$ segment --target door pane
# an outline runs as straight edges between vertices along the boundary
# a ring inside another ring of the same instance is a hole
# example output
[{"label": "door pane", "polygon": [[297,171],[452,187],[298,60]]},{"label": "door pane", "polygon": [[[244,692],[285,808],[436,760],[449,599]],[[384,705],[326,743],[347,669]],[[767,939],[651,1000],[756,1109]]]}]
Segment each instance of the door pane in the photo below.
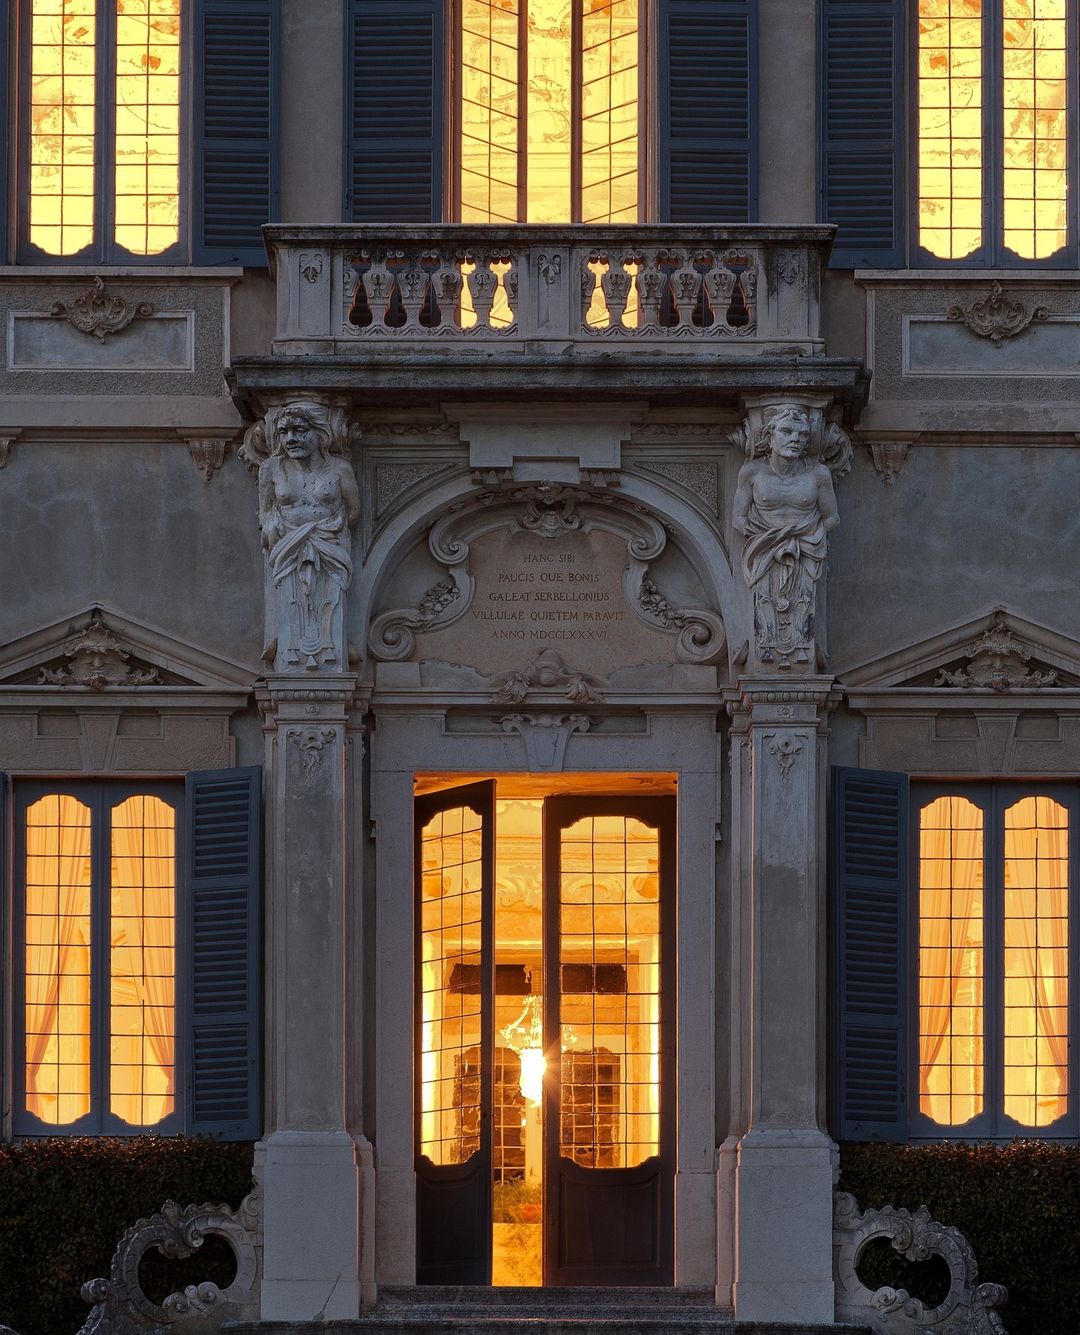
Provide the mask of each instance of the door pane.
[{"label": "door pane", "polygon": [[25,1082],[27,1111],[50,1125],[67,1125],[90,1112],[91,809],[67,794],[48,794],[32,804],[26,812],[25,975]]},{"label": "door pane", "polygon": [[942,796],[920,811],[919,909],[919,1104],[921,1112],[942,1125],[965,1123],[983,1110],[984,1035],[983,854],[983,811],[961,796]]},{"label": "door pane", "polygon": [[638,221],[638,102],[639,0],[584,0],[582,23],[581,165],[582,175],[581,213],[583,222],[634,223]]},{"label": "door pane", "polygon": [[1005,916],[1004,923],[1004,1113],[1027,1126],[1046,1126],[1068,1111],[1068,893],[1068,811],[1047,796],[1023,798],[1005,812],[1004,853]]},{"label": "door pane", "polygon": [[422,1005],[420,1153],[436,1165],[462,1164],[480,1148],[482,1088],[480,1074],[481,1014],[482,816],[464,805],[436,813],[421,831],[421,1001]]},{"label": "door pane", "polygon": [[585,817],[561,830],[560,913],[560,1155],[585,1168],[624,1168],[634,1166],[659,1153],[660,974],[659,831],[630,816],[606,815]]},{"label": "door pane", "polygon": [[462,222],[513,223],[518,221],[519,48],[519,0],[461,0],[461,218]]}]

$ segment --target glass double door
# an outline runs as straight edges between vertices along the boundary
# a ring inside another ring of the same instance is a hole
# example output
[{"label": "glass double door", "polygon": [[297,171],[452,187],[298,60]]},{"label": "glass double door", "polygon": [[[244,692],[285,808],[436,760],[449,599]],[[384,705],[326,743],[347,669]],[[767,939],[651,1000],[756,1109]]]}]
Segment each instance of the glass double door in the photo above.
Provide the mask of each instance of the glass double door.
[{"label": "glass double door", "polygon": [[417,1280],[423,1284],[670,1284],[673,1276],[673,1156],[674,798],[620,796],[497,798],[494,780],[427,794],[416,799]]}]

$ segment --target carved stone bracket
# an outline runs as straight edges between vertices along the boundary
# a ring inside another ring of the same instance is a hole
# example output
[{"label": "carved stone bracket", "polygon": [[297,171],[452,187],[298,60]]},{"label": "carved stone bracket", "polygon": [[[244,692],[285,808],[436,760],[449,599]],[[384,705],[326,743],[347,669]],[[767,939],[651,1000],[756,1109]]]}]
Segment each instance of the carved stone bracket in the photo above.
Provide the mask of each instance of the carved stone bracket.
[{"label": "carved stone bracket", "polygon": [[763,443],[773,420],[778,414],[794,406],[803,409],[809,420],[809,434],[806,451],[807,457],[828,467],[836,484],[851,471],[854,455],[850,437],[839,422],[840,410],[830,406],[818,396],[790,395],[781,402],[766,402],[748,403],[746,417],[741,425],[726,429],[726,438],[750,460],[763,450]]},{"label": "carved stone bracket", "polygon": [[[1007,1290],[1001,1284],[979,1283],[977,1262],[972,1248],[958,1229],[933,1221],[925,1205],[914,1212],[890,1206],[860,1212],[855,1198],[847,1193],[836,1193],[834,1216],[834,1272],[836,1284],[836,1320],[868,1325],[883,1335],[911,1335],[922,1330],[937,1335],[1005,1335],[1005,1328],[996,1310],[1007,1302]],[[895,1250],[914,1262],[939,1255],[950,1269],[950,1290],[941,1303],[932,1308],[902,1289],[882,1288],[872,1292],[861,1282],[856,1271],[865,1246],[877,1238],[887,1238]]]},{"label": "carved stone bracket", "polygon": [[875,469],[884,485],[891,486],[905,465],[912,442],[905,440],[890,440],[881,439],[866,441]]},{"label": "carved stone bracket", "polygon": [[64,642],[62,653],[67,662],[57,667],[44,666],[39,669],[38,684],[43,685],[84,687],[94,691],[102,691],[109,687],[132,687],[162,685],[162,680],[157,667],[137,668],[130,664],[131,653],[127,646],[111,632],[105,623],[100,609],[94,609],[87,626]]},{"label": "carved stone bracket", "polygon": [[187,437],[186,441],[192,461],[205,482],[209,483],[213,476],[224,464],[227,440],[223,438],[197,438]]},{"label": "carved stone bracket", "polygon": [[0,469],[6,467],[10,457],[11,451],[21,432],[19,429],[13,430],[6,430],[0,434]]},{"label": "carved stone bracket", "polygon": [[950,306],[947,313],[949,320],[963,323],[968,329],[979,337],[988,338],[998,348],[1006,340],[1024,332],[1033,322],[1047,321],[1049,314],[1047,307],[1040,305],[1028,307],[1019,299],[1011,299],[1003,292],[1000,282],[994,281],[989,294],[967,308],[957,305]]},{"label": "carved stone bracket", "polygon": [[576,704],[600,704],[605,700],[601,680],[569,667],[554,650],[545,649],[527,667],[495,675],[490,679],[495,703],[520,703],[534,691],[557,692],[568,702]]},{"label": "carved stone bracket", "polygon": [[[224,1205],[190,1205],[184,1208],[169,1200],[160,1212],[131,1226],[124,1234],[112,1258],[109,1278],[93,1279],[82,1286],[82,1297],[94,1307],[78,1335],[161,1335],[162,1331],[208,1335],[218,1330],[225,1321],[257,1317],[260,1258],[260,1211],[257,1193],[250,1194],[235,1211]],[[224,1291],[211,1282],[188,1286],[184,1291],[171,1294],[159,1304],[147,1297],[140,1284],[139,1269],[144,1254],[153,1247],[169,1258],[186,1258],[199,1249],[207,1236],[224,1237],[236,1261],[236,1276]]]},{"label": "carved stone bracket", "polygon": [[536,772],[561,770],[568,740],[576,732],[587,733],[591,726],[591,719],[583,713],[564,714],[556,713],[516,713],[502,716],[498,721],[503,731],[520,735],[525,745],[528,770]]},{"label": "carved stone bracket", "polygon": [[132,303],[107,289],[103,279],[98,274],[88,290],[68,303],[56,301],[48,312],[52,317],[65,319],[76,329],[96,338],[103,343],[107,335],[118,333],[137,319],[153,316],[153,307],[147,302]]}]

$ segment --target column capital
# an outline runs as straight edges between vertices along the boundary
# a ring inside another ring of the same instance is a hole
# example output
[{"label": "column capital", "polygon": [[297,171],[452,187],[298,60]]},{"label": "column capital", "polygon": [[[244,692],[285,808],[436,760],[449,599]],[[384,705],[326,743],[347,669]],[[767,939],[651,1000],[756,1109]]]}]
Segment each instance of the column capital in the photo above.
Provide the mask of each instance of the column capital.
[{"label": "column capital", "polygon": [[357,677],[353,674],[322,674],[316,677],[293,674],[274,674],[266,677],[263,683],[256,687],[255,696],[262,718],[264,732],[273,732],[286,723],[303,723],[349,724],[356,728],[356,715],[366,713],[368,701],[357,697]]},{"label": "column capital", "polygon": [[756,675],[739,677],[736,687],[724,691],[725,706],[732,722],[732,731],[747,732],[752,726],[769,725],[820,724],[825,716],[836,708],[842,697],[842,691],[832,676],[816,675],[799,676]]}]

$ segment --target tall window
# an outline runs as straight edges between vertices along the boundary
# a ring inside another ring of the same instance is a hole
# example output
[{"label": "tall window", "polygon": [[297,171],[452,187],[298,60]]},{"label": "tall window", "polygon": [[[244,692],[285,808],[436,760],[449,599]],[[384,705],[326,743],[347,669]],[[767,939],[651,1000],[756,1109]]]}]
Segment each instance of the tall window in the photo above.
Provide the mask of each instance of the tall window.
[{"label": "tall window", "polygon": [[1046,260],[1063,250],[1069,240],[1069,117],[1074,114],[1075,93],[1070,84],[1077,35],[1068,15],[1068,0],[918,0],[917,85],[917,221],[919,246],[935,259]]},{"label": "tall window", "polygon": [[17,932],[22,944],[20,1064],[23,1076],[22,1129],[109,1130],[172,1126],[176,1112],[176,956],[177,815],[182,796],[182,785],[140,788],[81,783],[64,786],[35,785],[22,791],[17,808],[17,862],[21,892],[17,906]]},{"label": "tall window", "polygon": [[999,1135],[1055,1127],[1070,1108],[1070,838],[1076,798],[1063,791],[1032,792],[1004,785],[936,795],[913,792],[917,804],[918,1024],[918,1111],[933,1126]]},{"label": "tall window", "polygon": [[639,214],[639,96],[640,0],[458,0],[458,187],[460,220],[467,222],[637,222]]},{"label": "tall window", "polygon": [[27,182],[25,235],[31,252],[48,257],[118,258],[123,256],[162,257],[175,250],[181,237],[181,0],[30,0],[26,7],[27,124],[23,140],[24,178]]}]

